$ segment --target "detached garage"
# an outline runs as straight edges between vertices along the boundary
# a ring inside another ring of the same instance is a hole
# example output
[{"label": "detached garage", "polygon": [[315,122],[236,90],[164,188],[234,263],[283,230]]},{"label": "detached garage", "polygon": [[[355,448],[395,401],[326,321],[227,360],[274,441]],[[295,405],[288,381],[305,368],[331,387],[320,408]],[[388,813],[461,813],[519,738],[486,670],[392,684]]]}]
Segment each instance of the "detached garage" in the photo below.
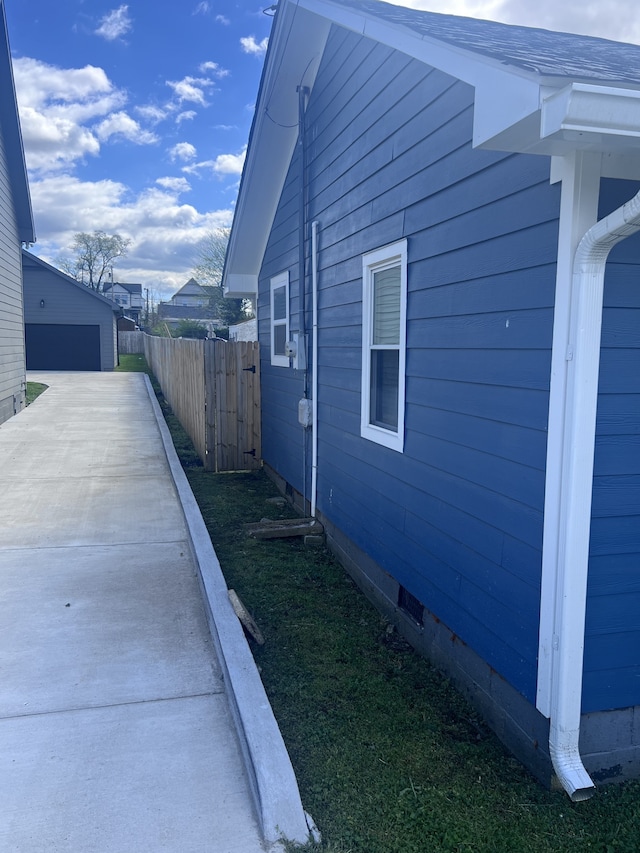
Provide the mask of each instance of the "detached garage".
[{"label": "detached garage", "polygon": [[61,370],[90,371],[113,370],[117,363],[117,339],[116,316],[121,310],[109,300],[23,249],[22,258],[23,267],[26,365],[28,370]]}]

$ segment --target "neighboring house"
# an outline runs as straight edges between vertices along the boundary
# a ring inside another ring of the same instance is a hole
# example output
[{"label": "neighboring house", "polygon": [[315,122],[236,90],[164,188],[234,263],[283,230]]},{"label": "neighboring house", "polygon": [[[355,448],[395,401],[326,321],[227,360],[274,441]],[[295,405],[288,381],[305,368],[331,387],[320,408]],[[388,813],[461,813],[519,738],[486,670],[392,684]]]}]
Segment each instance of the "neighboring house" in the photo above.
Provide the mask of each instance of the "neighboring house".
[{"label": "neighboring house", "polygon": [[173,306],[188,306],[198,308],[207,308],[212,294],[212,287],[200,285],[195,279],[191,278],[171,298],[169,303]]},{"label": "neighboring house", "polygon": [[174,305],[170,302],[158,304],[158,319],[159,323],[167,325],[171,331],[174,331],[182,321],[192,321],[206,328],[211,337],[215,336],[215,330],[221,326],[221,321],[211,316],[211,312],[206,308],[202,308],[178,305]]},{"label": "neighboring house", "polygon": [[[640,46],[423,12],[365,0],[280,0],[271,35],[224,272],[225,294],[257,299],[261,350],[263,458],[274,478],[325,524],[328,542],[369,595],[479,706],[505,743],[547,784],[555,772],[573,800],[590,796],[594,782],[640,776],[640,287],[640,238],[632,235],[640,204],[631,200],[640,187]],[[610,245],[627,236],[609,255],[603,294],[601,278]],[[574,254],[586,231],[612,213],[584,239],[574,268]]]},{"label": "neighboring house", "polygon": [[35,235],[18,113],[5,17],[4,2],[0,1],[0,330],[0,424],[24,407],[26,386],[21,259],[21,245],[35,242]]},{"label": "neighboring house", "polygon": [[136,283],[132,283],[110,282],[104,285],[103,292],[104,296],[122,309],[124,315],[130,318],[138,325],[143,308],[142,284]]},{"label": "neighboring house", "polygon": [[229,340],[244,341],[258,341],[257,318],[252,318],[240,323],[229,325]]},{"label": "neighboring house", "polygon": [[191,278],[171,298],[168,302],[161,302],[158,306],[158,316],[161,323],[165,323],[173,332],[182,320],[194,321],[205,327],[211,337],[215,336],[215,330],[222,325],[221,319],[211,316],[210,301],[215,292],[215,288],[200,285],[195,279]]},{"label": "neighboring house", "polygon": [[23,250],[22,257],[24,288],[24,311],[27,370],[80,370],[84,371],[113,370],[117,363],[117,317],[121,310],[108,299],[32,254]]}]

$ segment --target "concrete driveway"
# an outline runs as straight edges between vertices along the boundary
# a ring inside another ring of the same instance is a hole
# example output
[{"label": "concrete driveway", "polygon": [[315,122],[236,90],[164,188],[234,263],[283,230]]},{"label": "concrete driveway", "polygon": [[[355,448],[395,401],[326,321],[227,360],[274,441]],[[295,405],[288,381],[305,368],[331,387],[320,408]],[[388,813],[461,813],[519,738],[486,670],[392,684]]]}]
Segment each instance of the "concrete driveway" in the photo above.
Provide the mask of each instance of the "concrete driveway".
[{"label": "concrete driveway", "polygon": [[0,800],[0,851],[55,853],[161,853],[254,853],[268,849],[283,829],[288,837],[306,838],[307,827],[290,765],[244,638],[229,610],[224,581],[193,498],[167,442],[166,430],[144,375],[120,373],[42,373],[28,377],[50,387],[32,406],[0,426]]}]

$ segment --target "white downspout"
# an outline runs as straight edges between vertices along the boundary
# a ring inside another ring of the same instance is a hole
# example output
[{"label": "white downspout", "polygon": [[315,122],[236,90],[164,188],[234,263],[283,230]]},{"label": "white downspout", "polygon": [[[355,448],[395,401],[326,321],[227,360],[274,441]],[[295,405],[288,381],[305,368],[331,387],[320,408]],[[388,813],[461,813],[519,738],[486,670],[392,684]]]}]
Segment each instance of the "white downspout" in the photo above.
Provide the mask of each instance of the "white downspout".
[{"label": "white downspout", "polygon": [[316,514],[317,486],[318,440],[318,407],[317,403],[318,389],[318,310],[317,265],[317,242],[318,222],[314,220],[311,224],[311,263],[312,285],[312,449],[311,472],[312,477],[311,484],[311,504],[310,515],[315,518]]},{"label": "white downspout", "polygon": [[571,343],[566,355],[569,364],[563,441],[564,447],[562,481],[567,486],[561,505],[558,557],[563,573],[557,601],[556,633],[553,639],[554,666],[551,691],[550,754],[558,779],[573,801],[585,800],[593,794],[595,787],[582,762],[579,746],[586,598],[591,517],[596,416],[605,266],[610,251],[616,244],[640,229],[640,192],[635,197],[589,229],[578,246],[573,266],[574,304]]}]

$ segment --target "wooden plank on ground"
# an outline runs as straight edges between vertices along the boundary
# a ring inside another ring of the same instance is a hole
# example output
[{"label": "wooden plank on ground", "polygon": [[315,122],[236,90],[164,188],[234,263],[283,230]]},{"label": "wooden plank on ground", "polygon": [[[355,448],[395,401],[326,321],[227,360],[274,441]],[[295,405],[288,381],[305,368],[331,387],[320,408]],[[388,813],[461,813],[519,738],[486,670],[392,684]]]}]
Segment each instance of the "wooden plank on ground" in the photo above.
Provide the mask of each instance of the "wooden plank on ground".
[{"label": "wooden plank on ground", "polygon": [[293,519],[272,520],[264,519],[259,522],[243,525],[248,535],[258,539],[286,538],[312,535],[316,536],[324,534],[323,525],[315,519],[309,518]]}]

